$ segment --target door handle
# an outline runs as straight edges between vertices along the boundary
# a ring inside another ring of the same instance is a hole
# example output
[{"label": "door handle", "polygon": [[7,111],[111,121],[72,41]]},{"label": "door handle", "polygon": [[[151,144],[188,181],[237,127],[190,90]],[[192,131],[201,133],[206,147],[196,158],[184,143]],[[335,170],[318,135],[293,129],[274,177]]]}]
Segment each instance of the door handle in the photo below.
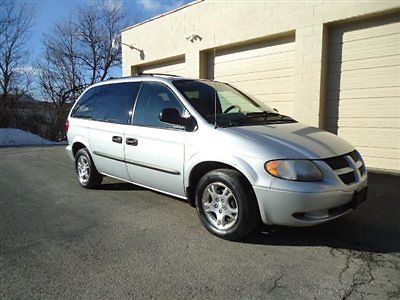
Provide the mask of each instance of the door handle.
[{"label": "door handle", "polygon": [[137,146],[138,144],[138,140],[134,138],[126,138],[126,144],[128,145]]},{"label": "door handle", "polygon": [[122,142],[122,137],[120,136],[113,136],[112,139],[113,142],[121,144]]}]

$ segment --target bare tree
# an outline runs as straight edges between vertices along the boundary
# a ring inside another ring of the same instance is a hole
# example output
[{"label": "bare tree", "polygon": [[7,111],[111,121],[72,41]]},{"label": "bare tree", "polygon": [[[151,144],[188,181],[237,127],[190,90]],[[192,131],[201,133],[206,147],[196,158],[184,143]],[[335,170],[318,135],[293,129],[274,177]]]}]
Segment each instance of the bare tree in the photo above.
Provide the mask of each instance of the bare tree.
[{"label": "bare tree", "polygon": [[123,14],[121,6],[115,1],[109,1],[99,5],[89,5],[89,7],[81,7],[78,19],[75,23],[77,38],[81,47],[77,58],[83,63],[83,67],[89,72],[89,76],[86,81],[87,84],[92,84],[99,81],[103,81],[107,76],[111,68],[121,63],[120,51],[116,51],[112,46],[112,41],[115,36],[119,34],[124,24],[125,15]]},{"label": "bare tree", "polygon": [[120,51],[112,48],[112,40],[120,31],[124,25],[124,15],[120,5],[115,0],[105,2],[91,2],[78,8],[76,13],[70,14],[76,18],[66,20],[55,25],[52,31],[44,35],[44,54],[39,66],[40,71],[39,82],[44,97],[52,102],[54,109],[51,138],[55,138],[62,130],[65,119],[66,107],[75,101],[81,92],[89,85],[106,79],[111,69],[121,63]]},{"label": "bare tree", "polygon": [[17,113],[16,106],[18,100],[20,96],[26,93],[32,78],[30,75],[31,71],[24,65],[28,61],[27,56],[27,47],[28,35],[33,19],[32,8],[23,3],[19,3],[11,1],[0,0],[0,86],[1,90],[0,103],[0,126],[3,127],[16,124],[9,124],[16,122]]}]

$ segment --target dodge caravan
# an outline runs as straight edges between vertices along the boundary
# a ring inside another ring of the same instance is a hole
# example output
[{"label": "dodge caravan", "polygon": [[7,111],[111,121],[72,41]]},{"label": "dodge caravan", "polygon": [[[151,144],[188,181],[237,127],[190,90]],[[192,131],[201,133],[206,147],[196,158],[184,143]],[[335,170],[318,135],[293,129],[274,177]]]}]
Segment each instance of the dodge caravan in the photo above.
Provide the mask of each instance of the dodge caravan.
[{"label": "dodge caravan", "polygon": [[100,184],[104,175],[112,177],[186,200],[197,210],[200,219],[206,229],[215,235],[230,240],[238,240],[252,232],[259,223],[293,226],[306,226],[320,224],[347,214],[366,199],[367,183],[367,170],[362,157],[353,146],[332,133],[300,123],[288,116],[282,114],[228,84],[209,80],[197,80],[165,75],[148,74],[109,80],[92,86],[85,90],[73,107],[67,120],[68,154],[75,163],[79,184],[86,188],[94,188]]}]

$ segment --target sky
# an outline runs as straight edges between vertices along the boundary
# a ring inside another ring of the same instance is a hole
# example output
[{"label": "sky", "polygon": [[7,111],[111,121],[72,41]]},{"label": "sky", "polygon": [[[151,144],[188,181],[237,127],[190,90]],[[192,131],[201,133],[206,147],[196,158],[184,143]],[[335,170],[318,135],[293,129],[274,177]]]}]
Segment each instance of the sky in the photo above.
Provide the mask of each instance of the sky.
[{"label": "sky", "polygon": [[[43,33],[49,31],[56,22],[68,18],[71,13],[73,13],[75,8],[80,5],[92,1],[96,2],[99,0],[19,0],[22,1],[27,2],[33,6],[35,15],[34,25],[31,29],[30,52],[33,58],[39,56],[42,50],[42,44]],[[193,1],[194,0],[114,0],[122,3],[123,9],[127,15],[127,26],[130,26],[179,7]],[[121,76],[121,68],[115,68],[110,76]]]}]

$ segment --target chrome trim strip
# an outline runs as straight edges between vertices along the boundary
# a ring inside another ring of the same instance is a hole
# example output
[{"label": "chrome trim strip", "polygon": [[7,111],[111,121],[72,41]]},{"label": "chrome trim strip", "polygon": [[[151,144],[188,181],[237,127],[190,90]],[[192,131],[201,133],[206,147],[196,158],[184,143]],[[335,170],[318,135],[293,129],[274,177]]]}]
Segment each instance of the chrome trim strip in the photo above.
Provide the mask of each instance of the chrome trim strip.
[{"label": "chrome trim strip", "polygon": [[175,175],[180,175],[180,172],[176,170],[165,168],[150,164],[147,164],[131,160],[125,160],[126,163],[142,167],[150,169],[167,173]]},{"label": "chrome trim strip", "polygon": [[96,151],[92,152],[96,155],[106,158],[116,160],[121,162],[130,164],[158,171],[170,174],[176,175],[180,175],[180,172],[176,170],[165,168],[158,166],[150,164],[147,164],[139,162],[132,160],[127,160],[114,156],[106,154]]},{"label": "chrome trim strip", "polygon": [[116,156],[105,154],[97,151],[93,151],[93,154],[106,158],[115,160],[121,162],[125,163],[125,160],[123,158]]},{"label": "chrome trim strip", "polygon": [[353,172],[354,170],[354,169],[350,167],[347,167],[343,168],[335,170],[334,171],[337,175],[341,175]]},{"label": "chrome trim strip", "polygon": [[361,167],[363,164],[361,160],[360,160],[356,162],[355,165],[357,169]]}]

